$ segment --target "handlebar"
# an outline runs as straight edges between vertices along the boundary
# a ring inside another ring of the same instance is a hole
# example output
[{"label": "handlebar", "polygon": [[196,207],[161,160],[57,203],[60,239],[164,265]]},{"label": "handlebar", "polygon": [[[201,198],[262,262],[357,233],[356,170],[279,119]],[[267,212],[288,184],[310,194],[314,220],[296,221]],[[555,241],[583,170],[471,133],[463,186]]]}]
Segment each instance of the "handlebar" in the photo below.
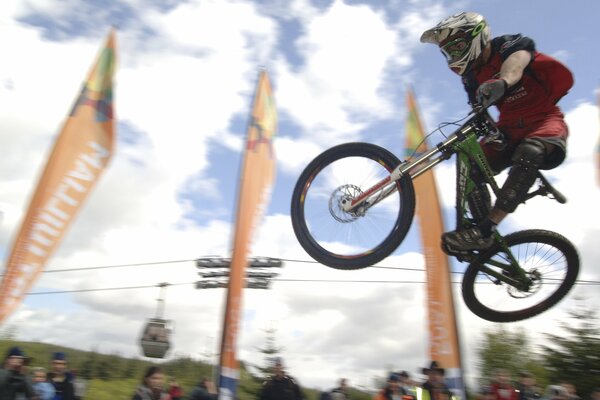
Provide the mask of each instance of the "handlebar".
[{"label": "handlebar", "polygon": [[472,103],[472,109],[468,115],[473,116],[470,121],[476,120],[482,123],[484,128],[484,131],[482,135],[484,143],[490,143],[500,147],[506,147],[506,139],[502,131],[497,127],[496,123],[489,113],[488,110],[489,106],[486,107],[478,103]]}]

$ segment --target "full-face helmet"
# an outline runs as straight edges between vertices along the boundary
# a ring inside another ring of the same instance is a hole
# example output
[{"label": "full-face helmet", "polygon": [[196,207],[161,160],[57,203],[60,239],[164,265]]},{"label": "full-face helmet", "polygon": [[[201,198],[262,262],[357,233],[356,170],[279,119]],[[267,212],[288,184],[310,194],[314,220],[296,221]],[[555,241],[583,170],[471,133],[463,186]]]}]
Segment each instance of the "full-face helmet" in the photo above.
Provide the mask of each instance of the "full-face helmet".
[{"label": "full-face helmet", "polygon": [[486,21],[482,15],[472,12],[461,12],[463,13],[453,15],[445,19],[432,28],[424,32],[419,40],[424,43],[432,43],[438,45],[444,55],[451,70],[460,75],[463,75],[470,70],[475,60],[479,58],[490,39],[490,30]]}]

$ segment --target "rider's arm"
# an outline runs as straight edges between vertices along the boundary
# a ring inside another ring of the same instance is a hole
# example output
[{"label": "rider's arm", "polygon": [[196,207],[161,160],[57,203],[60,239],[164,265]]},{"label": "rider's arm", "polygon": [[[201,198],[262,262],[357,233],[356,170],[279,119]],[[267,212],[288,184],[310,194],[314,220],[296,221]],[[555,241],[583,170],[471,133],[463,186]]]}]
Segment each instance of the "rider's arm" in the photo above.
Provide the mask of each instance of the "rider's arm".
[{"label": "rider's arm", "polygon": [[526,50],[520,50],[513,53],[502,63],[500,73],[500,78],[506,81],[508,87],[510,87],[517,83],[522,78],[524,70],[531,61],[532,57],[531,52]]}]

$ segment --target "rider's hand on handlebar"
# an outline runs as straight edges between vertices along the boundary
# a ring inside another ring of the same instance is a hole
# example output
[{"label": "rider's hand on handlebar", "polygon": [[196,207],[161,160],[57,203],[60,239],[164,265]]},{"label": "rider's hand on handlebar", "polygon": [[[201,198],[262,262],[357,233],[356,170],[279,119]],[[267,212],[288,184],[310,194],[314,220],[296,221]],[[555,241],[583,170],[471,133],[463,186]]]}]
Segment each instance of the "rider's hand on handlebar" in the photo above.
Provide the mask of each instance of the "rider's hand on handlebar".
[{"label": "rider's hand on handlebar", "polygon": [[484,82],[479,86],[476,92],[476,96],[477,102],[485,108],[489,107],[497,101],[504,96],[508,87],[507,82],[503,79],[492,79]]}]

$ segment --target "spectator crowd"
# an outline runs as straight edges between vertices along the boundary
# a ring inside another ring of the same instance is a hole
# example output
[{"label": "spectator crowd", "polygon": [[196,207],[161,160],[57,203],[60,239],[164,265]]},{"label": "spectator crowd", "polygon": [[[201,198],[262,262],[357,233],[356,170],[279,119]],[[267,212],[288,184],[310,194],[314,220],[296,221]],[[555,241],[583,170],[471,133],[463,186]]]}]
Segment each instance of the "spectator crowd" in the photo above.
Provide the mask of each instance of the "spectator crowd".
[{"label": "spectator crowd", "polygon": [[53,353],[51,359],[51,371],[41,367],[33,367],[29,365],[31,360],[20,347],[15,346],[9,349],[0,370],[0,400],[82,400],[86,389],[86,382],[77,377],[76,371],[68,369],[66,353],[61,352]]},{"label": "spectator crowd", "polygon": [[[31,361],[20,347],[13,347],[8,350],[0,371],[0,400],[84,400],[87,387],[86,381],[78,377],[76,371],[68,369],[67,355],[62,352],[54,352],[51,357],[51,370],[29,365]],[[600,388],[595,388],[588,398],[582,399],[578,394],[577,389],[572,383],[565,381],[553,383],[542,389],[537,384],[536,378],[532,373],[524,371],[513,377],[507,370],[497,369],[486,385],[483,385],[474,397],[475,400],[600,400]],[[446,384],[445,369],[433,360],[429,366],[421,369],[421,373],[427,378],[423,381],[414,380],[407,371],[391,372],[383,386],[372,396],[372,400],[464,400]],[[171,377],[167,385],[164,372],[159,366],[150,366],[146,370],[138,387],[133,390],[130,400],[216,400],[218,396],[215,384],[209,377],[203,377],[193,389],[186,394],[175,378]],[[262,383],[255,400],[304,400],[305,396],[298,382],[286,372],[283,360],[279,357],[275,357],[272,367],[272,375]],[[334,388],[321,392],[319,400],[350,400],[353,396],[348,379],[341,378]]]}]

